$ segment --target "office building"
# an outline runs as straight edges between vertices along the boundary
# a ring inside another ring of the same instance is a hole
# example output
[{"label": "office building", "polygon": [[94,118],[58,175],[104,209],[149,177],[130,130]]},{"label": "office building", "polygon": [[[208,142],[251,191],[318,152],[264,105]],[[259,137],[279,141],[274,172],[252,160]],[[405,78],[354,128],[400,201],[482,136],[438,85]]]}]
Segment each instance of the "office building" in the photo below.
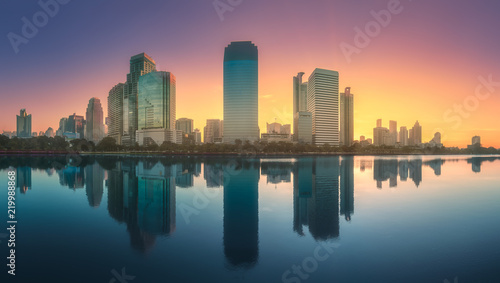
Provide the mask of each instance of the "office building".
[{"label": "office building", "polygon": [[345,92],[340,94],[340,144],[346,146],[351,146],[354,140],[354,128],[353,130],[354,122],[353,98],[353,94],[350,91],[350,87],[345,88]]},{"label": "office building", "polygon": [[182,131],[175,130],[176,112],[176,80],[174,75],[169,72],[159,71],[155,71],[144,75],[139,78],[138,99],[138,129],[136,133],[136,139],[139,145],[151,145],[153,141],[158,145],[164,144],[162,142],[182,143]]},{"label": "office building", "polygon": [[109,92],[108,97],[108,131],[107,135],[115,139],[117,144],[121,144],[121,139],[123,132],[123,119],[124,115],[123,100],[125,88],[125,84],[119,83],[112,88]]},{"label": "office building", "polygon": [[193,132],[194,126],[193,128],[193,123],[194,123],[192,119],[185,118],[181,118],[176,120],[176,130],[180,130],[184,133],[186,134],[190,134]]},{"label": "office building", "polygon": [[313,140],[312,139],[312,113],[310,112],[297,112],[294,116],[294,123],[297,127],[297,128],[294,132],[294,140],[300,143],[303,143],[312,144]]},{"label": "office building", "polygon": [[312,112],[312,126],[313,144],[320,145],[328,144],[334,146],[338,146],[340,141],[339,132],[339,93],[338,89],[339,81],[339,77],[338,72],[324,69],[315,69],[309,78],[308,83],[308,98],[307,102],[308,112]]},{"label": "office building", "polygon": [[389,121],[389,125],[390,139],[390,144],[388,145],[396,145],[396,144],[398,141],[397,121],[391,121],[393,120]]},{"label": "office building", "polygon": [[71,139],[78,138],[82,139],[85,138],[84,131],[85,133],[85,124],[86,122],[83,116],[76,115],[76,113],[73,113],[75,114],[69,116],[67,122],[66,126],[66,130],[63,134],[63,137],[64,136]]},{"label": "office building", "polygon": [[156,63],[151,57],[144,53],[142,53],[131,57],[130,62],[130,72],[127,76],[127,81],[125,85],[123,104],[123,132],[122,143],[129,145],[135,144],[136,132],[138,129],[138,88],[139,78],[143,75],[156,71]]},{"label": "office building", "polygon": [[241,42],[233,42],[225,48],[224,59],[224,80],[223,84],[224,92],[223,96],[224,106],[224,123],[223,136],[224,142],[233,143],[238,139],[242,141],[248,140],[256,142],[259,138],[258,115],[258,49],[251,41],[243,41]]},{"label": "office building", "polygon": [[410,131],[410,135],[409,140],[410,145],[421,145],[422,143],[422,128],[417,120],[415,124],[413,127]]},{"label": "office building", "polygon": [[88,106],[86,112],[86,128],[85,139],[93,142],[97,144],[104,136],[103,111],[99,98],[94,97],[89,100]]},{"label": "office building", "polygon": [[195,129],[192,134],[194,137],[195,144],[200,144],[202,143],[201,134],[200,130],[199,129]]},{"label": "office building", "polygon": [[222,121],[218,119],[207,119],[206,124],[204,128],[204,143],[211,143],[220,142],[222,139]]},{"label": "office building", "polygon": [[299,129],[298,124],[299,126],[299,115],[297,119],[294,117],[300,112],[307,112],[307,92],[308,82],[302,82],[302,80],[304,73],[300,72],[297,76],[293,77],[293,105],[294,125],[293,123],[294,131],[294,141],[298,141],[298,137],[300,136]]},{"label": "office building", "polygon": [[44,135],[48,137],[54,137],[55,135],[55,133],[52,127],[50,127],[45,131]]},{"label": "office building", "polygon": [[407,127],[400,127],[399,138],[399,142],[401,146],[408,146],[409,144],[409,139]]},{"label": "office building", "polygon": [[32,134],[31,130],[32,128],[32,118],[31,114],[28,115],[25,109],[21,109],[20,111],[20,115],[17,115],[17,121],[16,125],[17,137],[22,138],[30,138]]}]

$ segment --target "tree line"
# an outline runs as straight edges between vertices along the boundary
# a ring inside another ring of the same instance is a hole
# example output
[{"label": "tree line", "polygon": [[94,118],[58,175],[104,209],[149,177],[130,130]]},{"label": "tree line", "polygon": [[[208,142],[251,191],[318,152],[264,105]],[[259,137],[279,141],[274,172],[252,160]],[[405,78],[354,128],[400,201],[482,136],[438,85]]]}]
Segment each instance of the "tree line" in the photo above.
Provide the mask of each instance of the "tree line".
[{"label": "tree line", "polygon": [[377,154],[500,154],[500,150],[492,147],[486,148],[480,146],[476,146],[472,148],[463,149],[440,147],[424,147],[424,148],[413,146],[400,147],[388,146],[377,146],[371,145],[362,147],[357,143],[351,146],[332,146],[328,144],[322,145],[300,144],[288,142],[271,142],[263,141],[253,142],[236,140],[234,144],[222,144],[209,143],[197,145],[191,142],[187,142],[183,144],[177,144],[169,142],[165,142],[160,145],[153,142],[145,146],[141,146],[137,143],[131,146],[118,145],[115,139],[110,137],[105,138],[96,144],[94,142],[83,139],[75,139],[67,142],[63,137],[48,137],[44,136],[28,138],[19,138],[15,137],[10,139],[6,136],[0,135],[0,152],[125,152],[145,152],[173,154],[186,153],[192,154],[197,153],[219,153],[223,154],[234,153],[260,154],[273,153],[289,154],[312,153],[326,153]]}]

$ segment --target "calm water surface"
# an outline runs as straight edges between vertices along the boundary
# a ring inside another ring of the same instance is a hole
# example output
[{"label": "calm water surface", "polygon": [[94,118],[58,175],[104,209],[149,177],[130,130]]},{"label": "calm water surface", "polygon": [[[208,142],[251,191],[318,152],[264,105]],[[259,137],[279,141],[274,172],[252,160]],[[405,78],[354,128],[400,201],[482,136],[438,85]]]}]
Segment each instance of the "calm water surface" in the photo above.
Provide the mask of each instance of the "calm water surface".
[{"label": "calm water surface", "polygon": [[[500,282],[500,157],[440,156],[404,156],[390,157],[365,156],[361,157],[319,157],[243,159],[190,157],[134,158],[103,157],[76,159],[67,163],[65,158],[0,157],[0,186],[4,200],[0,201],[1,231],[2,282],[260,282],[477,282]],[[17,173],[16,277],[7,276],[6,258],[8,254],[5,230],[7,219],[7,171],[9,167]]]}]

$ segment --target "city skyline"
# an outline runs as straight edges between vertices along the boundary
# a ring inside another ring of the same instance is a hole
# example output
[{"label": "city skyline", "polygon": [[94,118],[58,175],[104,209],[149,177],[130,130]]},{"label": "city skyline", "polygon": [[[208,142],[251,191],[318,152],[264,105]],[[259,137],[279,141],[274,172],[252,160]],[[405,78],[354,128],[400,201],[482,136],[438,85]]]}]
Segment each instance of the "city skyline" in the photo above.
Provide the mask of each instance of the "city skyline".
[{"label": "city skyline", "polygon": [[[336,70],[342,75],[338,88],[352,87],[356,92],[354,136],[370,136],[374,120],[381,118],[385,120],[396,119],[400,125],[410,125],[417,120],[423,125],[422,141],[430,141],[436,131],[441,130],[443,145],[465,147],[474,135],[482,136],[485,146],[500,147],[499,132],[496,107],[500,102],[499,95],[493,95],[475,105],[469,98],[479,86],[496,91],[499,77],[495,70],[499,41],[487,33],[488,28],[499,23],[494,14],[500,4],[492,2],[449,4],[453,2],[436,4],[401,2],[403,16],[392,14],[392,22],[358,54],[354,54],[349,63],[339,47],[342,42],[352,44],[355,34],[354,27],[362,28],[373,19],[371,11],[377,12],[388,7],[385,1],[354,3],[332,3],[325,1],[314,1],[323,8],[320,14],[304,10],[299,2],[290,2],[285,10],[277,4],[258,1],[241,4],[232,12],[225,13],[222,23],[210,3],[199,3],[178,3],[176,8],[182,11],[189,11],[207,22],[201,32],[195,31],[195,25],[188,25],[177,32],[178,41],[168,44],[155,33],[147,31],[137,35],[138,40],[124,46],[111,45],[122,36],[119,32],[100,43],[93,42],[94,30],[107,18],[104,13],[95,13],[95,7],[86,3],[70,4],[61,7],[60,13],[27,44],[21,44],[19,53],[15,54],[7,39],[2,42],[3,53],[7,55],[2,83],[5,95],[0,122],[0,130],[15,131],[15,115],[24,107],[33,117],[33,132],[45,131],[48,127],[57,128],[60,118],[70,113],[84,114],[86,103],[93,96],[100,98],[107,118],[106,95],[117,82],[124,82],[129,56],[145,51],[162,64],[159,69],[170,69],[178,78],[178,116],[194,119],[196,128],[203,129],[206,119],[222,119],[222,47],[235,40],[243,39],[252,40],[262,53],[259,59],[259,125],[261,130],[276,117],[281,124],[293,124],[290,78],[300,70],[309,74],[317,67]],[[7,25],[1,28],[4,33],[19,32],[22,25],[21,17],[31,15],[41,8],[35,3],[23,5],[8,3],[10,14],[5,16]],[[299,32],[304,35],[304,40],[297,40],[290,31],[291,21],[277,23],[272,16],[278,13],[299,14],[312,21],[295,28],[293,33]],[[149,5],[134,3],[124,3],[122,8],[127,14],[139,7],[152,13],[141,17],[152,17],[168,5],[146,1]],[[75,43],[66,42],[65,38],[90,12],[96,22],[87,27]],[[126,30],[133,27],[118,18],[114,25],[96,33],[104,37],[112,30]],[[247,25],[256,10],[263,10],[262,19],[251,28]],[[166,24],[176,20],[181,22],[193,20],[190,16],[183,19],[157,20]],[[20,80],[26,76],[35,76],[35,80],[27,85]],[[206,50],[199,55],[195,47],[202,42]],[[111,4],[99,3],[104,12],[111,9]],[[462,16],[470,11],[477,11],[464,21]],[[473,42],[483,42],[481,50],[473,47]],[[46,99],[31,99],[35,92]],[[40,71],[49,64],[54,67],[47,71]],[[464,29],[477,31],[473,33],[460,33]],[[455,105],[461,108],[463,113],[455,112]],[[55,113],[54,109],[63,109],[65,113]],[[74,90],[67,96],[68,88]],[[24,76],[16,76],[21,70]],[[59,25],[65,20],[66,26]]]}]

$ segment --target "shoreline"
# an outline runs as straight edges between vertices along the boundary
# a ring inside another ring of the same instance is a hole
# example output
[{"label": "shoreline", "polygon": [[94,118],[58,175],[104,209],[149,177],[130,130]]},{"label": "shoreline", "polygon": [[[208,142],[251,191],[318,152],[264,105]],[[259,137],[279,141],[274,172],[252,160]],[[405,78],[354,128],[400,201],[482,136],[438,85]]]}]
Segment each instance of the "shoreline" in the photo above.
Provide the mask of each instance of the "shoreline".
[{"label": "shoreline", "polygon": [[202,157],[233,157],[254,158],[265,157],[296,157],[319,156],[500,156],[500,154],[459,153],[364,153],[342,152],[320,152],[298,153],[274,153],[232,152],[204,153],[195,152],[193,153],[178,153],[156,152],[61,152],[47,151],[43,152],[39,151],[33,152],[30,151],[26,152],[0,152],[0,156],[64,156],[68,155],[91,156],[118,157]]}]

